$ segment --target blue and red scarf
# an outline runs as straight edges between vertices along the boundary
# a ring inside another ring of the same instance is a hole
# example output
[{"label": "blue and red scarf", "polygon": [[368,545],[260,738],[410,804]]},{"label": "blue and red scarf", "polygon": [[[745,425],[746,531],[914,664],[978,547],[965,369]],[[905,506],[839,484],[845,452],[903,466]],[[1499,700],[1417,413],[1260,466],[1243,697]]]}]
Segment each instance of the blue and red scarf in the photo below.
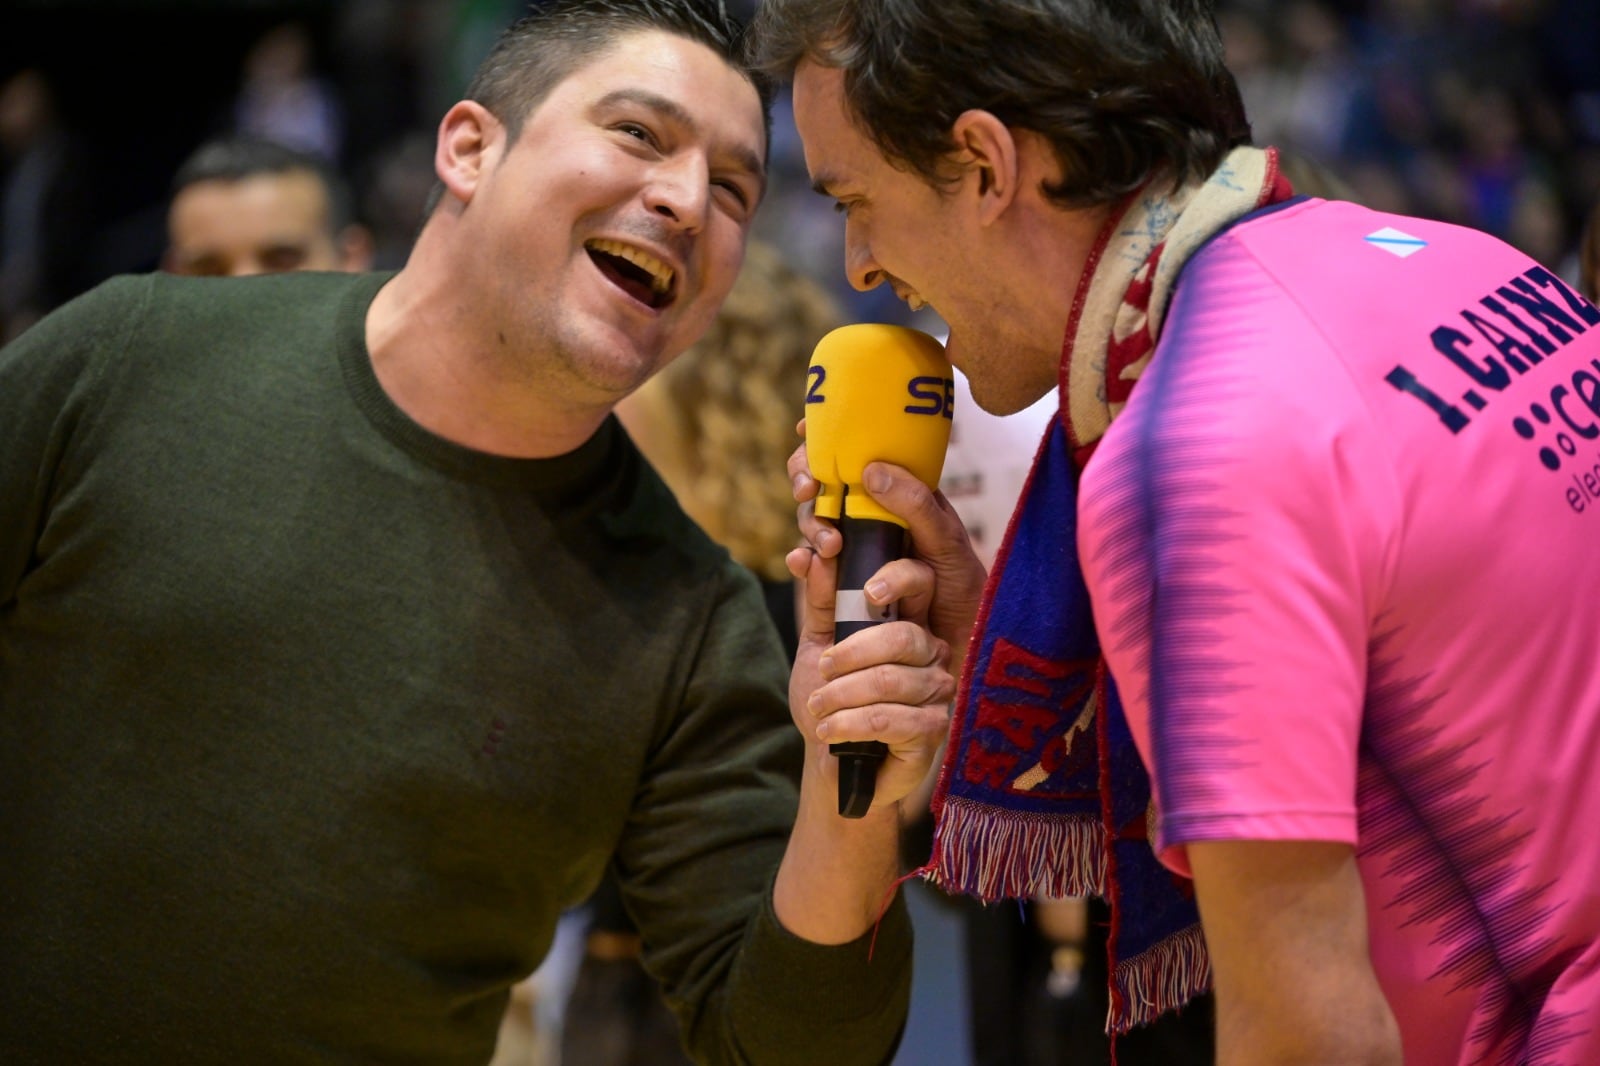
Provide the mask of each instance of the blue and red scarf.
[{"label": "blue and red scarf", "polygon": [[1209,178],[1166,193],[1140,191],[1113,213],[1085,266],[1064,339],[1060,381],[1061,409],[1046,431],[987,584],[967,656],[945,761],[933,800],[935,827],[932,857],[919,874],[943,890],[989,901],[1094,895],[1109,903],[1110,1008],[1106,1030],[1117,1034],[1182,1005],[1210,984],[1210,969],[1190,884],[1160,865],[1149,842],[1153,807],[1150,783],[1103,658],[1077,553],[1077,487],[1080,472],[1153,354],[1174,281],[1187,258],[1216,232],[1249,212],[1290,196],[1273,150],[1236,148]]}]

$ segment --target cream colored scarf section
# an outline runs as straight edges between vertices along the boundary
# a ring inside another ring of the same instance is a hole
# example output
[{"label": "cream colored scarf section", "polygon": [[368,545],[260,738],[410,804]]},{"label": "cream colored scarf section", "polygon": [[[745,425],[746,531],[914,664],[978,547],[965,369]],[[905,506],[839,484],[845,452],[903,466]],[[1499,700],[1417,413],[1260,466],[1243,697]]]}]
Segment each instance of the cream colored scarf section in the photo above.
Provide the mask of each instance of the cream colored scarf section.
[{"label": "cream colored scarf section", "polygon": [[[1118,377],[1131,385],[1148,365],[1176,276],[1192,253],[1220,229],[1258,207],[1277,172],[1275,155],[1271,150],[1245,146],[1233,149],[1210,177],[1169,192],[1141,192],[1111,226],[1111,232],[1094,264],[1064,359],[1066,398],[1074,445],[1081,447],[1099,440],[1123,405],[1109,400],[1105,383],[1110,339],[1122,341],[1148,325],[1150,346],[1140,358],[1123,369]],[[1127,298],[1130,287],[1144,279],[1154,283],[1147,310]],[[1158,247],[1162,250],[1152,275],[1151,258]]]}]

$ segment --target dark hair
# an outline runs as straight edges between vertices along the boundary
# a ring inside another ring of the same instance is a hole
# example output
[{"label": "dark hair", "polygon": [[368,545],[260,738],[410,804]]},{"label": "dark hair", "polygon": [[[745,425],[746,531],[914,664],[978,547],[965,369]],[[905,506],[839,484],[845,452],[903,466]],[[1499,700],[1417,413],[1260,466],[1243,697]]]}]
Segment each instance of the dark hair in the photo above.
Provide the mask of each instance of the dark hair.
[{"label": "dark hair", "polygon": [[[661,29],[707,46],[745,76],[758,91],[769,150],[775,82],[748,63],[744,24],[730,14],[721,0],[544,0],[504,29],[474,74],[463,96],[484,106],[505,126],[508,143],[517,141],[522,125],[555,86],[626,33]],[[424,204],[423,219],[430,217],[443,196],[443,183],[435,182]]]},{"label": "dark hair", "polygon": [[1040,133],[1050,142],[1064,173],[1059,183],[1045,185],[1045,193],[1063,205],[1081,207],[1111,202],[1156,178],[1180,182],[1209,176],[1231,147],[1250,142],[1250,131],[1237,85],[1226,67],[1210,0],[763,0],[751,27],[752,64],[774,78],[789,78],[803,59],[843,70],[846,97],[857,125],[890,159],[938,186],[950,180],[951,129],[958,115],[971,108],[991,112],[1008,126]]},{"label": "dark hair", "polygon": [[664,30],[707,46],[749,79],[758,92],[769,137],[774,83],[747,64],[744,42],[745,26],[728,12],[721,0],[546,0],[505,29],[471,80],[464,96],[485,106],[506,127],[508,141],[515,141],[525,120],[558,82],[611,46],[622,34],[643,30]]},{"label": "dark hair", "polygon": [[322,183],[327,196],[329,229],[334,235],[355,221],[353,199],[349,185],[331,163],[322,156],[292,148],[272,140],[242,135],[229,135],[202,142],[177,168],[170,183],[169,200],[191,185],[209,181],[236,181],[260,175],[279,175],[297,172],[308,172]]}]

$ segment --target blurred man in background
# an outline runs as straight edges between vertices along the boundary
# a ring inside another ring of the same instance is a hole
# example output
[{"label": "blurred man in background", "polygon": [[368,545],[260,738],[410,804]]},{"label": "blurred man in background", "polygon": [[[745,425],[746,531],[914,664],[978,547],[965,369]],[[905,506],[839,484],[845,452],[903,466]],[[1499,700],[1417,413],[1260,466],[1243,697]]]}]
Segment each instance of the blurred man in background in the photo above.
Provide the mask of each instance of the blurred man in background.
[{"label": "blurred man in background", "polygon": [[241,276],[297,270],[365,271],[372,265],[373,245],[371,234],[354,216],[352,195],[343,177],[323,158],[270,141],[246,136],[231,136],[204,142],[184,161],[174,175],[167,219],[168,244],[161,263],[169,272],[194,276]]}]

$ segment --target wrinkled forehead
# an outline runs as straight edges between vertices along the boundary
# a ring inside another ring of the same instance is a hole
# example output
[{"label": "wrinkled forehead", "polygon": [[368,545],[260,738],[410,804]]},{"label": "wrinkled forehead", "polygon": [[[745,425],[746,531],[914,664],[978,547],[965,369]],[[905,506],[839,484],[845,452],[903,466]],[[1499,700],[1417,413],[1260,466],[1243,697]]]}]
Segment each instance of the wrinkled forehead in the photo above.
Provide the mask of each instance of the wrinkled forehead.
[{"label": "wrinkled forehead", "polygon": [[707,131],[720,133],[725,140],[742,140],[759,160],[765,160],[767,144],[767,118],[761,95],[750,75],[706,44],[666,30],[643,28],[619,34],[574,67],[547,95],[541,107],[564,100],[567,106],[590,105],[604,96],[646,93],[670,102],[678,116]]},{"label": "wrinkled forehead", "polygon": [[848,183],[851,177],[882,159],[882,154],[857,121],[844,89],[844,75],[840,69],[805,60],[797,68],[793,82],[792,106],[796,128],[801,138],[804,156],[814,184],[829,187]]}]

